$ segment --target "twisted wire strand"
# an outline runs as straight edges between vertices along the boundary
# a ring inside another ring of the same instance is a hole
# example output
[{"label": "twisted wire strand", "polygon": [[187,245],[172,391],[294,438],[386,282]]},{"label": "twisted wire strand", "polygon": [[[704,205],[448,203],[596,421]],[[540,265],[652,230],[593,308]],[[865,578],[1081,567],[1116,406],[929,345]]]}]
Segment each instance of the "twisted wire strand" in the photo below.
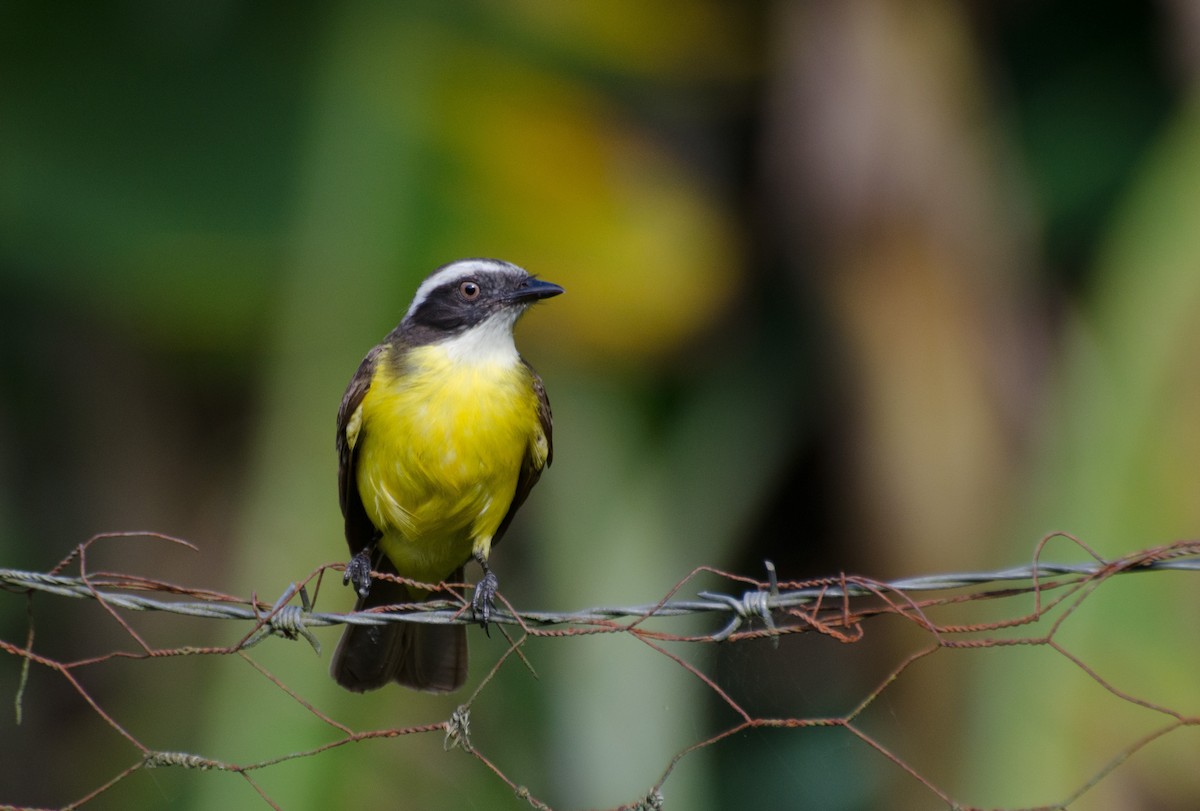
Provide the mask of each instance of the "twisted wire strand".
[{"label": "twisted wire strand", "polygon": [[[616,621],[700,615],[724,615],[727,625],[708,636],[694,639],[717,641],[727,638],[746,621],[761,618],[772,632],[775,628],[771,613],[809,607],[818,602],[894,594],[910,598],[916,594],[979,587],[1024,584],[1027,590],[1052,588],[1103,576],[1146,571],[1200,571],[1200,543],[1186,542],[1109,561],[1098,559],[1077,563],[1038,562],[997,571],[933,574],[883,582],[848,577],[832,578],[800,584],[776,584],[773,567],[768,561],[769,583],[760,583],[737,594],[701,591],[692,599],[668,599],[637,605],[594,607],[571,611],[510,611],[498,606],[491,619],[498,624],[536,626],[611,624]],[[165,600],[130,591],[165,591],[176,588],[141,580],[133,584],[106,577],[78,577],[0,568],[0,586],[73,598],[99,600],[112,607],[132,611],[156,611],[203,618],[251,621],[259,626],[244,643],[250,646],[271,633],[295,639],[300,636],[319,649],[309,629],[345,624],[374,625],[400,621],[439,624],[468,624],[476,621],[462,604],[444,600],[406,605],[395,610],[339,613],[308,610],[307,594],[293,583],[267,612],[247,601],[230,603],[229,598],[201,600]],[[303,605],[289,604],[299,592]]]}]

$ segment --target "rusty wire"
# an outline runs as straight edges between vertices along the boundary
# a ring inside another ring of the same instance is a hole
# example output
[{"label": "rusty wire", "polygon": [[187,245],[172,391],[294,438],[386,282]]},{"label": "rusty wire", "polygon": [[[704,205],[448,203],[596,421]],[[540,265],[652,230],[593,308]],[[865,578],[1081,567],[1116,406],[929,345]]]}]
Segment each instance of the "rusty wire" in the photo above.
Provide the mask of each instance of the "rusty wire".
[{"label": "rusty wire", "polygon": [[[702,566],[693,570],[656,602],[558,612],[515,609],[504,600],[492,617],[512,643],[476,691],[477,695],[512,655],[523,659],[522,645],[528,637],[629,633],[697,678],[737,715],[735,724],[674,754],[650,791],[625,808],[663,808],[664,786],[679,760],[749,728],[834,726],[844,728],[926,787],[950,808],[966,807],[865,731],[858,722],[861,712],[911,665],[941,648],[1042,643],[1058,652],[1112,694],[1166,718],[1162,725],[1129,744],[1116,759],[1102,766],[1065,801],[1049,807],[1064,808],[1103,779],[1133,753],[1179,728],[1200,726],[1200,718],[1120,692],[1054,639],[1058,624],[1102,583],[1117,575],[1165,571],[1200,572],[1200,541],[1180,541],[1107,560],[1070,535],[1055,533],[1040,540],[1029,565],[988,572],[934,574],[885,582],[849,575],[780,583],[770,562],[763,581]],[[315,596],[327,571],[341,571],[342,564],[325,564],[292,584],[274,601],[234,596],[123,573],[89,571],[87,549],[101,539],[147,535],[191,547],[187,542],[154,533],[114,533],[91,538],[47,573],[0,568],[0,590],[97,601],[143,649],[145,657],[202,653],[236,654],[341,736],[311,749],[251,763],[233,763],[186,752],[158,751],[143,744],[92,698],[73,673],[78,667],[106,660],[107,656],[68,664],[41,656],[32,650],[32,633],[24,646],[0,640],[0,652],[24,659],[17,708],[31,664],[56,670],[109,726],[139,750],[138,760],[70,807],[82,806],[138,770],[169,767],[234,772],[246,780],[269,806],[278,807],[251,774],[287,760],[310,757],[351,742],[429,732],[444,734],[446,748],[461,748],[503,781],[531,808],[549,808],[470,743],[470,698],[448,720],[393,729],[356,731],[320,712],[246,654],[245,649],[272,635],[304,640],[320,650],[312,629],[326,626],[396,622],[474,623],[460,584],[433,586],[446,598],[361,612],[336,613],[313,610],[310,589]],[[851,643],[862,638],[864,621],[886,613],[912,621],[931,635],[931,644],[908,657],[850,713],[838,718],[764,718],[752,716],[696,666],[664,647],[665,642],[717,643],[814,631]],[[246,626],[237,644],[221,648],[152,649],[121,616],[125,612],[158,612],[239,622]],[[981,624],[939,624],[930,617],[932,608],[1032,594],[1031,611]],[[1047,634],[1025,638],[978,637],[1034,623],[1060,605],[1067,607]],[[1073,564],[1043,560],[1048,543],[1063,538],[1085,553],[1086,559]],[[711,631],[672,631],[675,618],[698,615],[712,617]],[[731,584],[731,589],[688,591],[702,574],[714,575]],[[62,574],[75,563],[79,574]]]},{"label": "rusty wire", "polygon": [[[1200,543],[1182,543],[1146,550],[1112,561],[1097,557],[1078,563],[1047,562],[1038,558],[1029,564],[995,571],[943,573],[885,581],[844,575],[789,583],[776,583],[773,564],[766,562],[768,581],[758,581],[706,567],[697,568],[663,599],[643,604],[587,608],[567,611],[515,610],[506,603],[491,615],[492,623],[535,629],[559,626],[612,627],[624,620],[639,623],[648,619],[700,615],[716,616],[723,624],[711,633],[677,636],[682,641],[723,642],[757,619],[762,621],[766,634],[806,628],[776,624],[777,615],[811,618],[813,607],[829,614],[829,601],[838,601],[843,623],[881,611],[905,613],[904,603],[913,608],[931,603],[923,596],[975,588],[971,600],[1011,596],[1016,590],[1040,593],[1111,575],[1155,571],[1200,571]],[[291,584],[271,606],[210,591],[194,590],[130,575],[103,573],[74,576],[0,568],[0,587],[99,601],[114,609],[162,612],[202,618],[234,620],[256,624],[251,644],[271,633],[290,638],[303,637],[315,645],[309,629],[347,624],[367,625],[403,622],[438,624],[468,624],[476,622],[462,597],[405,604],[363,612],[327,612],[311,610],[305,584],[326,570],[341,571],[341,563],[322,566],[304,581]],[[674,598],[701,571],[746,584],[741,592],[699,591],[693,598]],[[873,597],[892,606],[850,606],[853,600]],[[146,593],[172,594],[194,599],[159,599]],[[415,584],[453,594],[448,585]],[[375,575],[383,578],[414,582],[388,575]]]}]

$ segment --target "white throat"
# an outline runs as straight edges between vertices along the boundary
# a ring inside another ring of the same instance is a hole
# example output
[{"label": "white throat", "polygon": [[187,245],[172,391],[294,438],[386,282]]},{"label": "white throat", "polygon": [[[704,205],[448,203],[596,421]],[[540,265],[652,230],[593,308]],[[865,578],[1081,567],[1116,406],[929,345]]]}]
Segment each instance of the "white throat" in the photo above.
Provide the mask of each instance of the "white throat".
[{"label": "white throat", "polygon": [[515,365],[520,359],[513,336],[513,327],[521,311],[517,309],[506,308],[459,334],[437,344],[453,362],[466,365]]}]

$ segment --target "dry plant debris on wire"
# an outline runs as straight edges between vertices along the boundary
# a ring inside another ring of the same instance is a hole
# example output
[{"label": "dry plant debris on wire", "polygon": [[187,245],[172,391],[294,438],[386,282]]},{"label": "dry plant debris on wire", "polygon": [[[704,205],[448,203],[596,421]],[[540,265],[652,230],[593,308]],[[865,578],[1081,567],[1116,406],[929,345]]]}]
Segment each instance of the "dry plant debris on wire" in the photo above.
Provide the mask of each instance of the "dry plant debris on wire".
[{"label": "dry plant debris on wire", "polygon": [[[661,599],[645,605],[597,608],[571,612],[518,611],[505,601],[493,618],[510,644],[475,690],[450,718],[400,728],[355,730],[322,712],[250,656],[247,650],[271,635],[305,640],[319,650],[312,628],[349,623],[421,622],[472,623],[468,602],[443,585],[446,598],[379,612],[328,613],[314,610],[308,593],[316,594],[327,571],[341,572],[342,563],[323,565],[270,603],[123,573],[89,570],[88,552],[96,543],[122,538],[152,538],[196,549],[189,542],[157,533],[103,533],[83,543],[48,573],[0,569],[0,584],[8,593],[91,599],[126,631],[134,648],[76,661],[60,661],[36,653],[32,605],[27,639],[19,643],[0,639],[0,651],[22,661],[15,705],[19,724],[23,693],[32,671],[44,669],[65,680],[84,703],[131,747],[132,762],[101,785],[63,807],[82,807],[139,770],[166,767],[233,772],[243,777],[269,807],[278,807],[254,775],[284,761],[313,757],[353,742],[428,733],[443,736],[446,748],[460,748],[509,786],[518,799],[537,809],[550,808],[470,742],[470,709],[480,691],[530,638],[626,633],[677,664],[736,714],[731,726],[665,757],[658,782],[621,809],[662,809],[672,769],[690,754],[750,728],[843,727],[951,808],[968,808],[899,755],[865,731],[858,722],[865,709],[914,663],[945,648],[985,648],[1021,645],[1049,647],[1114,696],[1161,717],[1160,725],[1128,744],[1069,795],[1045,807],[1062,809],[1095,787],[1134,753],[1180,728],[1200,725],[1200,719],[1121,691],[1055,639],[1061,624],[1093,593],[1117,574],[1170,570],[1200,572],[1200,541],[1181,541],[1105,561],[1080,540],[1061,532],[1046,536],[1037,545],[1031,565],[1001,571],[934,575],[887,582],[849,575],[798,582],[778,582],[770,562],[765,582],[703,566],[682,579]],[[190,753],[157,750],[133,735],[90,694],[79,675],[112,659],[234,654],[336,733],[326,744],[254,762],[234,763]],[[754,717],[702,670],[666,648],[666,643],[716,643],[815,632],[852,644],[864,638],[866,622],[882,614],[903,617],[928,635],[928,644],[903,660],[849,712],[839,717]],[[225,647],[156,648],[146,643],[124,617],[130,611],[150,611],[241,622],[247,630],[235,644]],[[930,609],[1032,594],[1032,610],[987,623],[945,624],[931,620]],[[685,615],[712,615],[711,633],[676,634],[661,630],[662,620]],[[1051,541],[1073,544],[1088,555],[1085,563],[1051,564],[1042,558]],[[727,583],[728,592],[702,591],[687,597],[689,585],[704,573]],[[1041,621],[1048,625],[1035,635],[1019,635]]]}]

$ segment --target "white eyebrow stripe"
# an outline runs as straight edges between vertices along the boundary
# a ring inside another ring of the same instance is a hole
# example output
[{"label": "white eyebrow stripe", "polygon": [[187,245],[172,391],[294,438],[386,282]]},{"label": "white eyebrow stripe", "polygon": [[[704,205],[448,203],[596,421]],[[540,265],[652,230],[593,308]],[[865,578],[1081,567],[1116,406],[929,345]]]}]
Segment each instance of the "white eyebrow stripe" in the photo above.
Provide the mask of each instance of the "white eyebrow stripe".
[{"label": "white eyebrow stripe", "polygon": [[446,265],[437,270],[423,281],[417,290],[404,319],[410,318],[434,290],[450,281],[473,274],[483,274],[514,270],[521,271],[518,267],[509,263],[493,259],[480,258],[459,260]]}]

